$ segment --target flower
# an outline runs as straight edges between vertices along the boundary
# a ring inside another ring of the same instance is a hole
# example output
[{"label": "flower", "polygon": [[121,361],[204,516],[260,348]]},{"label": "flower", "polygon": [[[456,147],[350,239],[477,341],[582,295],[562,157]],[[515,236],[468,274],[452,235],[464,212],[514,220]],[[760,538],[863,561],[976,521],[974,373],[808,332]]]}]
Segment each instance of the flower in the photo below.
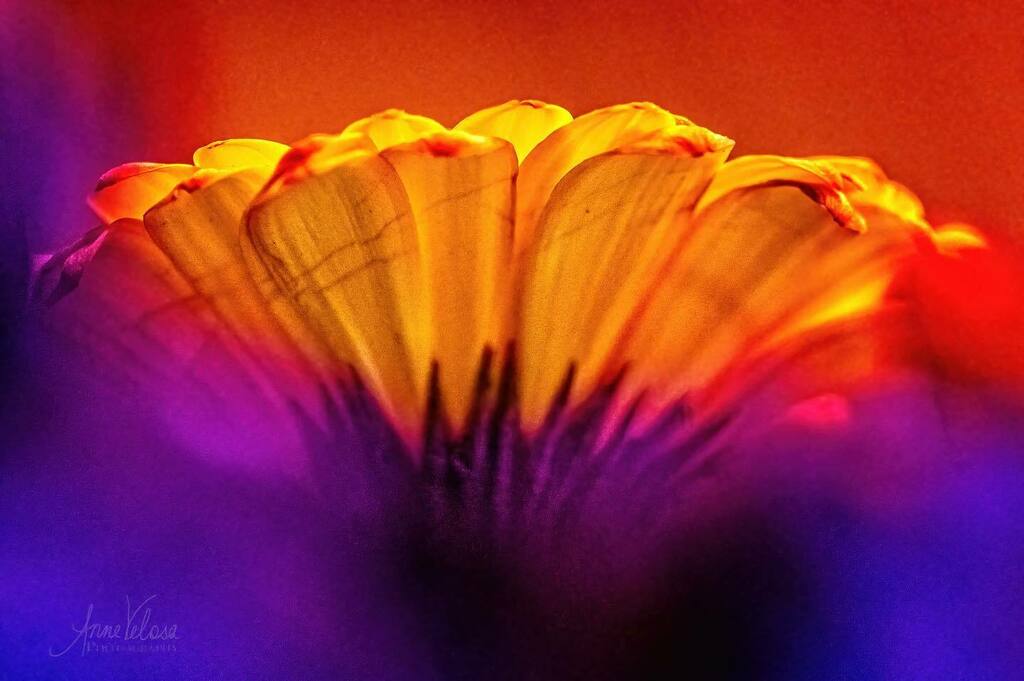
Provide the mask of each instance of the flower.
[{"label": "flower", "polygon": [[[971,268],[987,242],[963,224],[932,228],[915,196],[865,158],[753,156],[727,160],[734,142],[648,103],[613,106],[574,119],[562,108],[530,100],[510,102],[472,114],[450,130],[429,119],[392,110],[355,122],[338,135],[313,135],[290,145],[246,138],[216,142],[196,150],[193,164],[128,164],[103,175],[89,202],[104,224],[40,267],[35,290],[53,327],[80,342],[109,370],[107,381],[157,407],[176,436],[208,456],[272,477],[282,472],[314,492],[327,525],[368,527],[408,551],[400,556],[464,597],[450,600],[488,622],[495,609],[530,624],[538,608],[559,624],[555,633],[579,646],[569,657],[615,656],[588,643],[618,640],[621,623],[661,599],[660,570],[683,550],[705,546],[740,491],[844,485],[866,506],[888,513],[916,486],[902,485],[960,431],[932,407],[941,381],[977,376],[939,317],[952,287],[943,273]],[[488,579],[512,579],[527,605],[518,610],[486,588]],[[1002,372],[999,349],[981,363],[983,379]],[[565,615],[583,607],[596,610],[581,626]],[[1000,307],[988,320],[996,328],[1005,315]],[[773,528],[738,529],[760,536]],[[475,633],[468,623],[453,638]]]},{"label": "flower", "polygon": [[[436,485],[482,487],[487,508],[563,506],[615,462],[635,474],[682,470],[716,451],[709,442],[740,417],[768,381],[776,403],[756,414],[821,424],[848,419],[845,392],[878,379],[883,353],[909,348],[906,314],[894,310],[886,294],[899,269],[916,253],[950,254],[985,243],[969,227],[931,228],[917,199],[866,158],[749,156],[726,161],[734,142],[647,102],[612,106],[575,118],[558,106],[525,99],[474,112],[450,130],[427,118],[392,109],[356,122],[337,135],[314,134],[289,146],[253,138],[218,141],[196,150],[192,165],[136,163],[116,167],[102,177],[88,202],[104,224],[42,267],[38,288],[53,305],[55,321],[132,379],[181,401],[204,400],[229,422],[241,418],[260,440],[280,444],[261,460],[247,444],[248,462],[307,468],[310,432],[337,429],[340,410],[357,440],[369,430],[350,414],[358,400],[405,464],[432,471]],[[183,430],[204,430],[186,418]]]}]

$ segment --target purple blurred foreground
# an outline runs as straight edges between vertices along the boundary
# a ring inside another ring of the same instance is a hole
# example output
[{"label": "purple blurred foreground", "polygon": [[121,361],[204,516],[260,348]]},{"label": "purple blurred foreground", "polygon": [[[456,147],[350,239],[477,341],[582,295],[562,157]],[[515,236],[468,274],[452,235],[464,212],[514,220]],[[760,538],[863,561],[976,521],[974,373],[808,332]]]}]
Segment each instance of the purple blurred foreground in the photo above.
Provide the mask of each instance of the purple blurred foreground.
[{"label": "purple blurred foreground", "polygon": [[[562,526],[552,519],[516,526],[520,534],[482,531],[458,485],[430,483],[399,462],[380,468],[400,448],[378,429],[309,431],[315,484],[227,466],[201,451],[166,435],[165,419],[121,397],[74,361],[75,355],[25,321],[8,338],[5,372],[2,525],[3,670],[9,679],[214,678],[636,678],[692,675],[698,678],[879,679],[1014,678],[1024,650],[1015,632],[1024,609],[1024,527],[1017,511],[1024,499],[1018,412],[994,394],[954,387],[926,375],[860,397],[850,406],[860,417],[840,430],[789,420],[732,435],[725,450],[666,499],[654,477],[640,487],[624,485],[627,469],[602,470],[602,503]],[[655,505],[649,522],[662,530],[645,534],[632,515],[646,503]],[[128,634],[149,611],[145,638]],[[449,494],[438,513],[436,490]]]}]

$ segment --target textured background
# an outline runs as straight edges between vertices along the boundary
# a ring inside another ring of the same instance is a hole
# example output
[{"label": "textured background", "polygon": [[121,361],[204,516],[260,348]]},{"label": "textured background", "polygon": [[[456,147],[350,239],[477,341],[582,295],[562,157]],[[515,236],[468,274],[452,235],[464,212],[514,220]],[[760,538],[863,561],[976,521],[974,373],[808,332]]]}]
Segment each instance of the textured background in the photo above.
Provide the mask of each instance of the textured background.
[{"label": "textured background", "polygon": [[[870,154],[923,197],[933,220],[965,219],[1003,235],[1024,235],[1016,207],[1024,190],[1024,21],[1016,3],[762,3],[660,3],[420,2],[286,3],[270,0],[177,0],[172,3],[0,0],[0,382],[0,679],[363,678],[415,679],[492,678],[473,669],[533,662],[529,647],[474,658],[499,628],[448,612],[459,596],[498,622],[501,612],[476,596],[472,573],[419,563],[332,523],[306,494],[208,465],[177,446],[143,405],[121,395],[37,332],[24,315],[28,254],[53,248],[94,225],[82,200],[102,171],[126,160],[187,161],[194,147],[227,136],[260,136],[287,141],[314,131],[337,131],[353,118],[397,106],[453,123],[468,111],[514,97],[536,97],[563,104],[575,113],[630,99],[649,99],[738,140],[737,152]],[[689,539],[656,609],[597,644],[583,637],[594,619],[589,603],[527,630],[527,640],[548,645],[581,634],[583,657],[625,649],[688,668],[690,677],[786,680],[1016,678],[1024,666],[1024,643],[1018,634],[1024,608],[1024,474],[1018,406],[999,414],[970,389],[935,394],[930,384],[876,397],[857,438],[798,438],[788,460],[782,441],[739,486],[740,507],[707,520],[707,535]],[[955,267],[926,281],[936,307],[958,300],[947,344],[963,346],[964,364],[997,350],[1020,356],[1000,315],[1014,304],[1012,279],[995,272],[977,286],[965,286]],[[120,619],[126,595],[137,600],[153,594],[155,622],[180,624],[182,641],[175,654],[48,655],[65,644],[91,602],[101,623]],[[997,298],[987,318],[977,292],[987,285]],[[956,421],[931,420],[940,400]]]},{"label": "textured background", "polygon": [[123,160],[184,160],[203,142],[230,136],[260,136],[287,141],[313,131],[336,131],[353,119],[390,106],[430,115],[450,124],[472,110],[515,97],[536,97],[559,103],[578,114],[605,104],[646,98],[738,140],[737,152],[864,154],[878,159],[891,175],[919,192],[935,221],[968,220],[994,231],[1020,233],[1017,200],[1024,188],[1024,17],[1013,2],[822,3],[818,2],[611,2],[577,3],[412,0],[404,3],[247,0],[106,3],[35,0],[7,6],[5,77],[18,107],[29,110],[8,126],[29,156],[64,157],[60,174],[47,173],[46,225],[30,238],[30,246],[50,246],[81,230],[89,221],[80,201],[99,173]]}]

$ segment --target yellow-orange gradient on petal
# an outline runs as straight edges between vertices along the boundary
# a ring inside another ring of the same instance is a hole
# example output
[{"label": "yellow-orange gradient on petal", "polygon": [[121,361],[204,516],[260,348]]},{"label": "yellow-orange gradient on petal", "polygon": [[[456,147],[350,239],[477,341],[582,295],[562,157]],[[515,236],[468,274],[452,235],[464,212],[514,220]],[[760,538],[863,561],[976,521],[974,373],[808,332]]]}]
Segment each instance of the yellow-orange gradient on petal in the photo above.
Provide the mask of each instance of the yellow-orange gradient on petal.
[{"label": "yellow-orange gradient on petal", "polygon": [[[115,307],[126,316],[118,325],[76,314],[74,328],[87,343],[106,337],[110,347],[138,347],[140,340],[120,337],[175,302],[206,330],[194,339],[161,325],[153,331],[168,345],[163,355],[135,352],[135,374],[145,374],[148,360],[173,373],[180,362],[193,369],[196,342],[206,355],[225,358],[270,401],[314,410],[321,386],[355,377],[371,391],[407,442],[415,443],[432,400],[450,432],[461,432],[479,405],[480,385],[496,381],[501,366],[513,366],[519,416],[527,433],[539,429],[553,403],[579,404],[604,385],[621,379],[621,401],[643,397],[643,412],[653,414],[687,394],[697,408],[736,367],[826,328],[836,328],[879,311],[894,276],[908,256],[984,246],[970,229],[932,230],[917,199],[866,158],[750,156],[727,161],[734,142],[647,102],[613,106],[574,118],[563,108],[533,100],[514,100],[467,116],[453,127],[395,109],[349,124],[340,134],[315,134],[290,145],[250,139],[218,141],[196,150],[193,164],[130,164],[105,174],[89,202],[106,227],[82,269],[74,258],[77,288],[56,304],[62,310]],[[108,288],[130,280],[129,306]]]}]

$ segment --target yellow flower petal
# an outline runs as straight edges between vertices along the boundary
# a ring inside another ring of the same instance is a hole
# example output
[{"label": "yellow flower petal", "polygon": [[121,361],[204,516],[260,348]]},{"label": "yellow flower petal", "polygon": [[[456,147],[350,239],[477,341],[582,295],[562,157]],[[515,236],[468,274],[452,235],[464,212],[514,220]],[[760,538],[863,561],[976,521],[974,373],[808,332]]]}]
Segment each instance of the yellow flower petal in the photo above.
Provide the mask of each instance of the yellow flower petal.
[{"label": "yellow flower petal", "polygon": [[840,173],[846,182],[845,192],[854,207],[869,205],[884,209],[899,216],[906,221],[925,224],[923,206],[918,198],[907,188],[901,184],[890,180],[876,163],[867,158],[823,156],[810,158],[809,160],[825,163]]},{"label": "yellow flower petal", "polygon": [[212,142],[196,150],[193,155],[193,163],[199,168],[238,168],[275,165],[289,149],[288,145],[266,140],[238,138]]},{"label": "yellow flower petal", "polygon": [[453,129],[479,135],[497,137],[511,142],[515,149],[520,164],[533,148],[555,130],[572,121],[572,115],[564,108],[534,100],[511,100],[506,103],[484,109],[474,113],[459,122]]},{"label": "yellow flower petal", "polygon": [[428,134],[445,130],[444,126],[430,118],[423,116],[411,114],[397,109],[390,109],[353,122],[342,131],[348,133],[358,132],[366,135],[371,139],[378,149],[383,149],[393,146],[413,141]]},{"label": "yellow flower petal", "polygon": [[703,146],[707,139],[691,126],[678,126],[647,137],[626,149],[600,155],[577,166],[556,188],[538,226],[536,247],[527,255],[519,341],[523,366],[521,379],[524,422],[538,426],[572,362],[578,367],[572,393],[585,397],[607,373],[619,369],[608,364],[624,328],[639,309],[649,288],[681,247],[690,211],[729,151],[732,143],[718,138],[716,150]]},{"label": "yellow flower petal", "polygon": [[830,212],[837,223],[854,231],[863,231],[865,224],[851,204],[843,190],[859,188],[854,182],[831,165],[823,161],[768,155],[751,155],[732,160],[718,173],[697,207],[700,212],[726,195],[737,190],[765,185],[790,183],[810,193]]},{"label": "yellow flower petal", "polygon": [[587,159],[630,143],[657,130],[675,126],[678,118],[649,102],[613,106],[594,111],[575,119],[552,133],[536,146],[522,163],[517,185],[515,253],[518,258],[532,242],[540,213],[558,182],[575,166]]},{"label": "yellow flower petal", "polygon": [[148,209],[167,196],[174,187],[191,177],[197,170],[194,166],[182,164],[131,163],[122,165],[110,170],[101,177],[93,193],[88,197],[87,202],[97,216],[107,225],[125,217],[140,220]]},{"label": "yellow flower petal", "polygon": [[417,417],[424,403],[428,366],[424,352],[426,329],[423,316],[421,269],[416,230],[406,193],[394,169],[376,154],[353,152],[331,170],[283,186],[257,200],[250,210],[247,227],[257,260],[340,364],[351,364],[389,409],[408,438],[415,436]]},{"label": "yellow flower petal", "polygon": [[716,373],[758,347],[775,342],[809,326],[867,310],[876,304],[893,274],[895,261],[912,252],[925,238],[923,230],[879,209],[858,218],[870,227],[862,234],[838,225],[833,206],[823,205],[821,194],[809,190],[821,185],[814,172],[805,184],[793,181],[787,168],[782,168],[783,184],[758,181],[752,187],[733,182],[734,189],[720,195],[697,214],[685,246],[651,294],[647,307],[632,328],[619,361],[631,363],[630,378],[637,386],[654,387],[666,401],[706,384]]},{"label": "yellow flower petal", "polygon": [[351,157],[376,152],[376,147],[367,135],[357,132],[350,132],[337,135],[313,134],[294,143],[290,149],[279,161],[272,176],[261,193],[261,197],[269,196],[288,185],[313,175],[325,173],[343,163]]},{"label": "yellow flower petal", "polygon": [[145,215],[145,225],[152,239],[199,295],[207,301],[225,328],[237,340],[240,357],[263,382],[269,396],[282,391],[292,400],[311,393],[316,379],[311,376],[300,347],[309,347],[308,335],[282,326],[265,297],[259,290],[244,260],[240,240],[245,210],[271,174],[271,165],[233,173],[199,187],[182,186]]},{"label": "yellow flower petal", "polygon": [[[97,324],[76,320],[87,334],[114,339],[109,346],[161,358],[157,365],[193,367],[218,386],[262,392],[280,405],[282,394],[334,381],[352,369],[367,385],[411,444],[417,438],[432,385],[440,387],[442,417],[458,432],[479,395],[475,390],[482,353],[516,343],[515,383],[526,428],[538,427],[572,366],[571,405],[628,367],[621,398],[645,392],[653,409],[686,394],[696,407],[737,371],[805,337],[878,313],[901,259],[919,249],[951,255],[985,243],[974,231],[957,225],[932,231],[917,198],[867,158],[751,156],[724,163],[732,142],[647,102],[607,107],[574,120],[559,106],[515,100],[471,114],[450,131],[428,118],[392,109],[355,122],[338,135],[312,135],[289,146],[260,140],[230,139],[199,148],[191,165],[130,164],[105,174],[89,202],[108,226],[43,273],[55,301],[100,299],[114,311]],[[170,325],[137,335],[136,328],[177,313],[189,331],[176,338]],[[142,350],[148,342],[162,350],[150,355]]]},{"label": "yellow flower petal", "polygon": [[469,410],[477,378],[478,362],[486,346],[499,353],[511,269],[513,186],[517,166],[514,148],[503,140],[453,131],[435,134],[421,140],[384,151],[381,155],[395,168],[405,187],[417,229],[423,269],[422,300],[431,314],[429,345],[431,358],[439,363],[439,380],[446,413],[452,418],[455,427],[460,427]]}]

